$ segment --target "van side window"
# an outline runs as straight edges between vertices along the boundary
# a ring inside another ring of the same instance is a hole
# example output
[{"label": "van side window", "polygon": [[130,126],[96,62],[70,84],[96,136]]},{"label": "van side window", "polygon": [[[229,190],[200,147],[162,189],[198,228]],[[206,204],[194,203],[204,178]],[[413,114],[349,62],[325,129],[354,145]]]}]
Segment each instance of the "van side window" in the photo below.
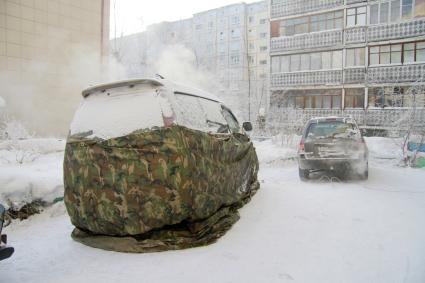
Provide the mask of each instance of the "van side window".
[{"label": "van side window", "polygon": [[217,133],[230,133],[230,130],[227,122],[223,116],[222,113],[221,105],[217,102],[201,98],[198,98],[202,107],[204,111],[206,120],[208,127],[208,132]]},{"label": "van side window", "polygon": [[178,108],[176,112],[177,112],[177,123],[182,126],[192,129],[204,131],[208,130],[208,125],[206,121],[205,114],[199,102],[197,97],[181,94],[176,93],[175,96]]},{"label": "van side window", "polygon": [[230,128],[233,133],[240,133],[240,126],[238,122],[234,116],[227,108],[223,107],[222,110],[223,115],[228,124]]}]

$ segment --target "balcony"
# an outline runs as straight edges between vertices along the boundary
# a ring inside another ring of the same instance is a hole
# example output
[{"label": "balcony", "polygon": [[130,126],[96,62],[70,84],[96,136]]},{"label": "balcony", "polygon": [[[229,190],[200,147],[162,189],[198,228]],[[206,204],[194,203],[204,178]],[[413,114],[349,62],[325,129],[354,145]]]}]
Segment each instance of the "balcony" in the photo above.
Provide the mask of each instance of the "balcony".
[{"label": "balcony", "polygon": [[315,71],[302,72],[280,73],[276,73],[271,75],[271,88],[284,88],[290,86],[303,86],[326,85],[338,85],[342,84],[342,70],[327,70],[325,71],[319,70]]},{"label": "balcony", "polygon": [[343,110],[337,109],[304,109],[282,108],[273,107],[270,111],[278,113],[278,115],[269,115],[275,119],[269,124],[273,126],[272,131],[280,132],[284,129],[288,129],[288,128],[301,130],[308,120],[314,117],[339,116],[344,115],[349,115],[355,119],[358,125],[362,128],[389,130],[406,130],[410,125],[409,121],[415,121],[415,127],[420,128],[425,126],[425,109],[421,108],[416,110],[404,108],[394,109],[347,109]]},{"label": "balcony", "polygon": [[364,67],[356,67],[354,68],[350,68],[344,69],[344,83],[347,84],[364,84],[366,80],[366,68]]},{"label": "balcony", "polygon": [[292,36],[288,36],[273,38],[271,40],[271,52],[282,52],[292,50],[326,47],[342,45],[343,43],[342,30],[331,30],[329,31],[315,32],[311,33],[303,34]]},{"label": "balcony", "polygon": [[302,14],[315,11],[327,9],[334,8],[341,5],[344,5],[344,0],[283,0],[279,1],[273,0],[271,6],[271,18],[283,17],[296,14]]},{"label": "balcony", "polygon": [[424,81],[425,77],[425,64],[413,64],[411,65],[383,66],[369,67],[367,71],[367,76],[368,84],[371,85],[375,84],[396,83],[409,82]]},{"label": "balcony", "polygon": [[425,19],[417,19],[409,21],[391,24],[379,25],[372,25],[368,27],[367,33],[368,41],[378,41],[394,39],[417,36],[425,35]]},{"label": "balcony", "polygon": [[366,41],[366,30],[367,28],[363,26],[364,27],[354,27],[345,29],[344,34],[345,42],[346,44],[363,43]]}]

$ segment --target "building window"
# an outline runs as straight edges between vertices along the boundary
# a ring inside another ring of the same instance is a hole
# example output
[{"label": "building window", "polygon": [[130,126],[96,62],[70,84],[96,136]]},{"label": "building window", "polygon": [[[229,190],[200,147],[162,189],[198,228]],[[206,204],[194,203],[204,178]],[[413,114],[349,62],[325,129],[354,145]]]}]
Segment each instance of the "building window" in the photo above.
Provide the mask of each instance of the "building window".
[{"label": "building window", "polygon": [[201,24],[197,24],[195,27],[196,30],[198,30],[202,29],[202,25]]},{"label": "building window", "polygon": [[266,38],[267,37],[267,33],[260,33],[260,38]]},{"label": "building window", "polygon": [[238,29],[234,29],[236,30],[231,30],[231,37],[234,38],[239,38],[240,36],[240,30]]},{"label": "building window", "polygon": [[[401,64],[419,62],[425,62],[425,42],[412,42],[414,43],[395,44],[370,47],[369,54],[369,65],[397,64]],[[348,51],[347,54],[348,57]]]},{"label": "building window", "polygon": [[[266,24],[267,20],[268,19],[260,19],[260,24]],[[424,0],[424,1],[425,1],[425,0]]]},{"label": "building window", "polygon": [[391,1],[391,8],[390,21],[392,22],[396,22],[400,20],[400,0],[393,0],[395,1]]},{"label": "building window", "polygon": [[267,49],[267,46],[261,46],[260,49],[261,52],[267,51],[268,47]]},{"label": "building window", "polygon": [[279,56],[275,56],[271,58],[271,67],[272,73],[279,73],[281,71],[280,68],[280,58]]},{"label": "building window", "polygon": [[253,23],[254,21],[254,16],[249,16],[248,21],[249,23]]},{"label": "building window", "polygon": [[345,66],[349,67],[360,66],[364,66],[365,64],[365,49],[363,48],[354,48],[352,49],[347,49],[346,52],[346,59]]},{"label": "building window", "polygon": [[366,7],[359,7],[355,8],[347,9],[347,27],[362,25],[366,25]]},{"label": "building window", "polygon": [[267,65],[267,60],[260,60],[259,64],[260,62],[260,65]]},{"label": "building window", "polygon": [[[378,88],[369,88],[369,99],[368,103],[369,107],[375,108],[396,107],[411,107],[419,100],[425,95],[422,93],[418,94],[413,90],[406,87],[382,87]],[[424,107],[422,101],[420,107]]]},{"label": "building window", "polygon": [[385,0],[370,6],[370,18],[369,20],[370,24],[386,23],[393,22],[397,22],[401,20],[406,20],[410,19],[414,17],[420,17],[425,16],[425,0]]},{"label": "building window", "polygon": [[402,19],[408,19],[412,18],[413,0],[403,0],[402,3]]},{"label": "building window", "polygon": [[338,69],[342,68],[342,51],[338,51],[320,52],[314,53],[310,53],[298,54],[283,56],[276,56],[272,58],[272,73],[285,72],[308,71],[319,70],[325,70]]},{"label": "building window", "polygon": [[230,62],[232,65],[236,65],[239,64],[240,60],[239,55],[232,55],[230,58]]},{"label": "building window", "polygon": [[297,34],[328,30],[335,29],[341,29],[343,26],[343,17],[344,19],[343,11],[337,11],[335,12],[325,13],[323,14],[304,17],[292,19],[284,20],[280,22],[280,36],[289,36]]},{"label": "building window", "polygon": [[234,25],[238,25],[240,24],[240,20],[239,16],[233,16],[231,19],[231,23]]},{"label": "building window", "polygon": [[364,108],[364,89],[346,89],[345,92],[345,108]]},{"label": "building window", "polygon": [[254,64],[255,62],[255,57],[250,55],[249,57],[248,55],[248,61],[250,64]]},{"label": "building window", "polygon": [[425,0],[415,0],[415,17],[421,17],[425,16]]},{"label": "building window", "polygon": [[255,48],[255,47],[254,43],[249,43],[249,48],[250,50],[254,50]]},{"label": "building window", "polygon": [[341,90],[295,90],[293,91],[289,91],[285,94],[286,100],[283,104],[279,102],[280,106],[289,107],[294,107],[300,109],[315,109],[341,109]]},{"label": "building window", "polygon": [[222,51],[219,55],[219,60],[221,64],[224,64],[226,60],[226,54],[223,52]]}]

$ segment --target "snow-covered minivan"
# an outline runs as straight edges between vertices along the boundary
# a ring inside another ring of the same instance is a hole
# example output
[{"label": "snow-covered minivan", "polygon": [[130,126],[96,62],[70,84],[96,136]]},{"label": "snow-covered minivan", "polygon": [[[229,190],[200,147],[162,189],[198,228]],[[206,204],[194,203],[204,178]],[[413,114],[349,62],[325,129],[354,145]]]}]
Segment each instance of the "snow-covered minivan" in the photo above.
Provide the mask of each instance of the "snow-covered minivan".
[{"label": "snow-covered minivan", "polygon": [[[259,187],[257,179],[258,165],[257,155],[250,139],[244,132],[253,129],[249,122],[240,125],[231,110],[212,94],[193,88],[187,87],[161,79],[136,79],[91,87],[82,93],[84,98],[75,115],[66,145],[64,165],[65,203],[72,222],[76,227],[73,233],[73,238],[91,246],[127,252],[141,252],[183,248],[208,244],[220,237],[237,219],[237,209],[247,202]],[[126,237],[133,237],[131,241],[119,244]]]}]

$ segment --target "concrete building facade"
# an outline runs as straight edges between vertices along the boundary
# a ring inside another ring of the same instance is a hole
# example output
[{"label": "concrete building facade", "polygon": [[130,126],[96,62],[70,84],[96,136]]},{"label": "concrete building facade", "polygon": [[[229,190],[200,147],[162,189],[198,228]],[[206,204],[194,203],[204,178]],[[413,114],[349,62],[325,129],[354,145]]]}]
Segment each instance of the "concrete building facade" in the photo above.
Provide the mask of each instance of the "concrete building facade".
[{"label": "concrete building facade", "polygon": [[[0,79],[2,86],[1,94],[11,108],[15,108],[14,114],[28,118],[29,108],[38,107],[42,109],[49,109],[49,104],[56,109],[61,100],[78,99],[78,91],[85,87],[87,78],[92,75],[85,72],[94,66],[100,66],[102,55],[108,55],[109,33],[109,0],[0,0]],[[30,99],[32,106],[27,108],[19,103]],[[68,109],[64,119],[68,121],[73,109]],[[46,114],[44,122],[53,119]]]},{"label": "concrete building facade", "polygon": [[355,117],[360,125],[369,128],[392,128],[414,104],[418,110],[416,120],[425,121],[424,75],[425,63],[425,4],[424,0],[325,0],[321,1],[309,0],[270,0],[271,32],[271,47],[270,51],[271,69],[271,101],[270,105],[275,113],[285,115],[284,109],[292,109],[291,114],[300,124],[310,117],[337,114],[349,114]]}]

